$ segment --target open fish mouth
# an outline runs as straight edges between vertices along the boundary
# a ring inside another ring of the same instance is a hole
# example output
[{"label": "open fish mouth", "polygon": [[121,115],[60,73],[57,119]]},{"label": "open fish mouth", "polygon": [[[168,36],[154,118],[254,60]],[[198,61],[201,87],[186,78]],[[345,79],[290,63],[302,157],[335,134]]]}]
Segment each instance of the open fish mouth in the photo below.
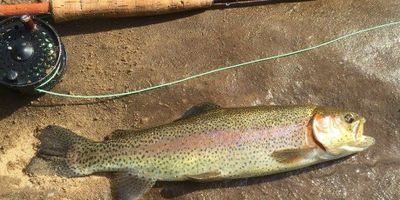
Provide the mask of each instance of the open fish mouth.
[{"label": "open fish mouth", "polygon": [[352,128],[354,136],[356,140],[362,138],[363,136],[364,129],[364,125],[366,121],[366,119],[364,118],[362,118],[353,123]]},{"label": "open fish mouth", "polygon": [[358,152],[362,151],[375,144],[375,139],[372,137],[363,135],[364,129],[364,125],[366,121],[365,118],[361,118],[361,119],[354,123],[353,126],[353,130],[354,136],[355,141],[352,143],[348,145],[342,146],[341,149],[352,152]]}]

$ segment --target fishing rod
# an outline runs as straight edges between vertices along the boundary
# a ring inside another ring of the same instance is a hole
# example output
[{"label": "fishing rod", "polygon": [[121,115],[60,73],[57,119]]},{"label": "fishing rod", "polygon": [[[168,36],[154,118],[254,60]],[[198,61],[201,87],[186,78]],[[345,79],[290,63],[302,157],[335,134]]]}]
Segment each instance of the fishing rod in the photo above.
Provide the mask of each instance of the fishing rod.
[{"label": "fishing rod", "polygon": [[60,80],[66,67],[66,52],[59,36],[55,30],[49,23],[38,16],[43,15],[50,15],[54,20],[54,22],[60,22],[85,18],[108,17],[147,16],[197,9],[214,7],[243,6],[256,5],[262,3],[268,4],[277,3],[308,1],[310,0],[120,0],[116,1],[104,0],[51,0],[50,2],[8,5],[0,5],[0,17],[9,17],[0,22],[0,84],[9,88],[17,90],[25,94],[40,94],[37,89],[50,90]]},{"label": "fishing rod", "polygon": [[55,22],[59,22],[85,18],[110,17],[148,16],[162,14],[178,12],[197,9],[202,9],[216,7],[243,6],[247,6],[263,4],[286,3],[292,2],[311,1],[309,0],[120,0],[116,1],[104,0],[51,0],[48,2],[11,5],[0,5],[0,16],[18,16],[26,14],[34,15],[41,14],[51,14]]}]

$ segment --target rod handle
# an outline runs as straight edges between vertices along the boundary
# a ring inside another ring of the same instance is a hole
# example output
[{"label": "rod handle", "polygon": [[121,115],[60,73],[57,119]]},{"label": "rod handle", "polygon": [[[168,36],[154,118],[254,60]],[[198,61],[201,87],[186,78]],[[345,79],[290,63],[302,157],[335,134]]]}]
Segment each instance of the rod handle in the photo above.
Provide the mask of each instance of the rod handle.
[{"label": "rod handle", "polygon": [[65,21],[83,18],[104,17],[116,17],[139,16],[143,16],[170,13],[199,8],[212,6],[213,0],[67,0],[52,0],[51,7],[52,7],[52,11],[55,21]]}]

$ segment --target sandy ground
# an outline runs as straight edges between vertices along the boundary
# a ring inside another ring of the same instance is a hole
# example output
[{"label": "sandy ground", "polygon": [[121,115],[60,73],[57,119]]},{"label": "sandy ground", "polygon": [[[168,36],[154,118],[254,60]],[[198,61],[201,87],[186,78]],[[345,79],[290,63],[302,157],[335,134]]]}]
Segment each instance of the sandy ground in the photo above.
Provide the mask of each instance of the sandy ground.
[{"label": "sandy ground", "polygon": [[[52,177],[29,177],[23,173],[23,169],[34,155],[38,141],[34,136],[36,130],[51,124],[64,126],[92,139],[100,140],[116,129],[139,129],[169,122],[177,118],[191,106],[203,102],[214,102],[226,107],[278,104],[309,104],[326,105],[353,110],[367,117],[366,134],[376,138],[377,144],[367,151],[344,160],[302,170],[273,176],[214,183],[160,183],[143,197],[143,199],[350,199],[358,200],[365,199],[400,200],[400,26],[372,32],[309,53],[257,64],[253,66],[224,72],[167,88],[113,100],[98,102],[66,99],[46,95],[38,99],[30,99],[4,89],[0,89],[0,199],[111,199],[108,179],[100,176],[71,179]],[[76,94],[101,94],[140,88],[172,80],[225,65],[306,47],[354,30],[400,19],[400,0],[319,0],[314,2],[269,5],[254,7],[204,11],[145,18],[95,20],[71,22],[56,25],[68,52],[68,69],[62,81],[54,90]]]}]

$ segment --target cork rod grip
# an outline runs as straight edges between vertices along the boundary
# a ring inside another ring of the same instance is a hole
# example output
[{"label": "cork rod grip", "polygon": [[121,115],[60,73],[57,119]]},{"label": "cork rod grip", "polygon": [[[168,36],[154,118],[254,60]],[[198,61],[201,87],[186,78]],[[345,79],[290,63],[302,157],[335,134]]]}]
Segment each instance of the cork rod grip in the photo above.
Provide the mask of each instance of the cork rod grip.
[{"label": "cork rod grip", "polygon": [[56,21],[65,21],[82,18],[97,17],[114,17],[137,16],[142,16],[169,13],[211,6],[213,0],[51,0],[51,6],[52,12]]}]

